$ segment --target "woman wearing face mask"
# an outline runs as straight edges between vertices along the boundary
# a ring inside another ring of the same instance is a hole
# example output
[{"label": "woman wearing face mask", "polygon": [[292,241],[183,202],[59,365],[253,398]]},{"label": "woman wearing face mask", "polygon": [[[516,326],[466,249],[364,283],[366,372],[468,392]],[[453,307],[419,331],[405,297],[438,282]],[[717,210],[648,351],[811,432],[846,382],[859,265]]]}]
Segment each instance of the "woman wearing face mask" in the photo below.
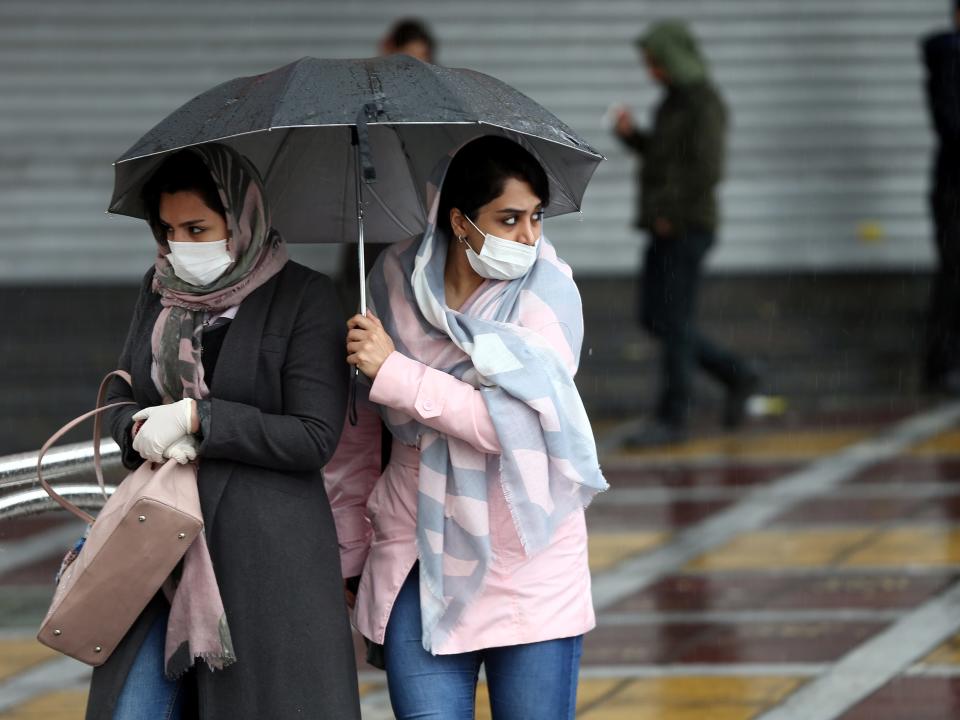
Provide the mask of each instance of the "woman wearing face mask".
[{"label": "woman wearing face mask", "polygon": [[[594,626],[583,509],[594,493],[607,487],[598,467],[593,436],[574,384],[583,330],[580,298],[569,269],[542,233],[543,208],[549,203],[549,185],[543,168],[523,146],[489,135],[460,148],[434,187],[443,185],[439,197],[430,198],[430,223],[423,237],[393,246],[380,257],[369,278],[371,313],[348,321],[347,360],[371,381],[358,392],[358,423],[347,427],[326,476],[340,541],[342,567],[356,627],[371,643],[380,643],[396,718],[472,718],[478,673],[484,665],[495,720],[573,718],[582,635]],[[390,462],[381,475],[378,454],[371,444],[379,435],[379,414],[394,436]]]},{"label": "woman wearing face mask", "polygon": [[257,171],[236,152],[222,145],[206,145],[177,153],[164,162],[144,187],[144,204],[159,249],[154,266],[145,276],[119,365],[133,376],[133,388],[115,379],[109,401],[135,400],[139,408],[113,410],[108,421],[128,467],[169,458],[198,462],[198,483],[205,530],[189,548],[184,560],[104,665],[94,671],[86,717],[121,720],[132,718],[360,718],[355,665],[339,570],[336,535],[320,472],[339,440],[345,408],[347,374],[342,355],[344,332],[332,283],[326,277],[288,260],[284,241],[273,228]]}]

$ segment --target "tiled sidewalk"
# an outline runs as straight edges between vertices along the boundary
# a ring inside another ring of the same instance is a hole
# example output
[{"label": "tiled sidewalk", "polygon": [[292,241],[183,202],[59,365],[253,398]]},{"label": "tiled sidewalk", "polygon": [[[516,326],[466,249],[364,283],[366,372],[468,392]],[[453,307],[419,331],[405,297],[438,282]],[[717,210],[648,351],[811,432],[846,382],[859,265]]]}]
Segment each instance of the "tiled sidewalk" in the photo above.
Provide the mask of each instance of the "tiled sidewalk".
[{"label": "tiled sidewalk", "polygon": [[[960,407],[932,409],[903,423],[807,430],[793,433],[762,433],[707,439],[653,453],[612,454],[604,462],[613,489],[588,511],[599,626],[586,639],[577,716],[591,720],[941,720],[960,716],[960,447]],[[15,600],[40,594],[55,558],[46,558],[0,577],[0,617],[7,629],[0,634],[0,720],[82,718],[85,671],[73,672],[31,639],[32,614]],[[366,720],[391,717],[382,674],[363,668],[361,676]],[[489,718],[484,686],[480,687],[477,718]],[[37,682],[32,694],[22,688],[46,673],[60,684]],[[15,690],[20,702],[8,702]]]}]

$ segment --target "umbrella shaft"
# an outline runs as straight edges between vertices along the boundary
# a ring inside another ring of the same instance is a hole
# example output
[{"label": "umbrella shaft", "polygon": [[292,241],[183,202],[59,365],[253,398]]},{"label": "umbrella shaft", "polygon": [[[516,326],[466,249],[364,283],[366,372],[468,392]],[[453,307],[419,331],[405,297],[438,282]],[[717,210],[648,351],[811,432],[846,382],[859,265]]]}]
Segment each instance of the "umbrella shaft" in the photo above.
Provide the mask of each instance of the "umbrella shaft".
[{"label": "umbrella shaft", "polygon": [[354,134],[356,195],[358,230],[358,247],[360,283],[360,314],[366,316],[366,276],[364,242],[364,232],[361,169],[360,145]]}]

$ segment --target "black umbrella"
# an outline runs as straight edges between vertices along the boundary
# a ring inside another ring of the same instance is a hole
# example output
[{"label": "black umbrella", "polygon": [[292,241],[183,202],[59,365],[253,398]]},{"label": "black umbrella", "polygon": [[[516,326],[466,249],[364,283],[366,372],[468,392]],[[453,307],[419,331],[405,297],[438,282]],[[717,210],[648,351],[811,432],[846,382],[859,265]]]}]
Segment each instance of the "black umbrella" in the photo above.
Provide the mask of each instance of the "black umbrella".
[{"label": "black umbrella", "polygon": [[[499,80],[475,71],[435,66],[403,55],[357,60],[303,59],[264,74],[230,80],[190,100],[149,131],[115,162],[115,188],[108,211],[143,218],[142,186],[169,152],[209,142],[223,142],[237,149],[254,163],[264,179],[274,225],[290,243],[357,242],[363,276],[364,231],[379,244],[402,240],[422,232],[426,223],[425,187],[439,159],[475,136],[500,134],[523,144],[542,162],[552,187],[548,216],[579,210],[585,189],[602,156],[543,107]],[[365,311],[365,296],[361,289],[361,312]]]}]

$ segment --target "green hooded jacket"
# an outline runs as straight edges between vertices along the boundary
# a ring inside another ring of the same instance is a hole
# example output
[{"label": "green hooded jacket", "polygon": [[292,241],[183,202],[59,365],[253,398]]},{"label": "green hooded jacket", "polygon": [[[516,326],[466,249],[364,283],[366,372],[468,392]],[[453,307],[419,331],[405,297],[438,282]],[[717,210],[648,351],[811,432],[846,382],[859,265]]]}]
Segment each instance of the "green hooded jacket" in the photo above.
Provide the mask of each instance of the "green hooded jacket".
[{"label": "green hooded jacket", "polygon": [[716,187],[722,178],[724,169],[727,112],[720,95],[709,80],[707,65],[691,32],[681,21],[665,21],[654,25],[637,40],[637,46],[666,71],[666,94],[655,111],[653,124],[649,131],[636,131],[629,137],[621,139],[641,157],[639,175],[637,227],[648,231],[653,229],[656,219],[662,218],[670,224],[675,234],[683,234],[691,230],[714,232],[718,222]]}]

